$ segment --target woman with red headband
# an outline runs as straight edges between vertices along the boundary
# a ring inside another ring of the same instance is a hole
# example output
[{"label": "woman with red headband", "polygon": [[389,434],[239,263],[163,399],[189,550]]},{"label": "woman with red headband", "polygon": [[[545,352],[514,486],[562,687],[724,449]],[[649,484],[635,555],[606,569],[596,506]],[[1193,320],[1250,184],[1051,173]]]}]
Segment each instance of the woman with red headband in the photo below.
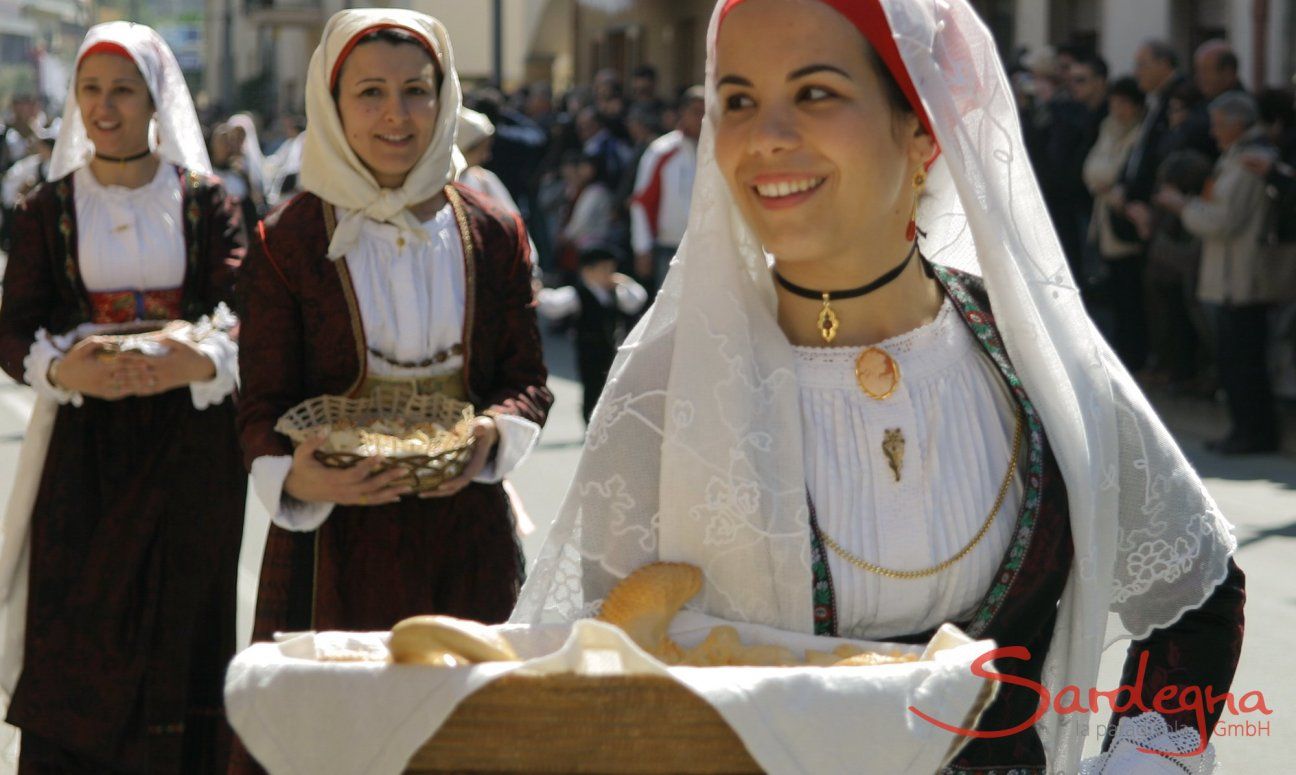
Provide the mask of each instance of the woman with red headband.
[{"label": "woman with red headband", "polygon": [[[242,226],[211,169],[193,105],[175,57],[154,29],[116,21],[92,28],[80,48],[48,179],[20,208],[0,313],[0,363],[9,375],[34,387],[37,396],[0,538],[0,596],[5,612],[0,659],[4,693],[13,692],[6,721],[22,730],[20,772],[202,772],[220,771],[230,741],[222,710],[223,669],[234,652],[236,575],[247,484],[233,423],[238,349],[231,338],[233,274],[245,253]],[[142,324],[167,329],[138,342],[138,351],[115,352],[103,335]]]},{"label": "woman with red headband", "polygon": [[[1229,687],[1241,644],[1243,589],[1228,525],[1173,441],[1086,316],[1028,163],[1010,89],[990,35],[966,0],[727,0],[717,5],[709,36],[707,112],[688,230],[658,300],[623,349],[591,424],[577,478],[512,616],[519,623],[590,615],[615,582],[649,561],[684,561],[702,567],[707,582],[694,604],[709,615],[796,631],[923,643],[942,622],[954,622],[973,636],[1029,649],[1031,659],[995,661],[1005,681],[977,728],[1006,735],[970,740],[949,764],[948,772],[1077,772],[1089,715],[1035,714],[1040,696],[1027,685],[1096,687],[1098,660],[1108,640],[1132,638],[1125,683],[1133,683],[1142,655],[1148,657],[1139,700],[1147,708],[1162,688]],[[1199,728],[1191,710],[1165,717],[1131,707],[1107,759],[1091,762],[1096,771],[1131,772],[1166,760],[1137,751],[1137,744],[1176,749]],[[1202,767],[1210,752],[1176,762]]]},{"label": "woman with red headband", "polygon": [[[551,404],[531,297],[529,244],[519,219],[493,201],[453,182],[464,161],[454,146],[461,97],[449,40],[441,22],[411,10],[345,10],[331,17],[309,66],[302,183],[306,191],[268,217],[258,229],[241,283],[245,317],[242,330],[243,391],[238,421],[255,491],[272,514],[253,637],[267,639],[277,630],[384,629],[413,614],[443,613],[495,623],[506,618],[516,598],[524,568],[502,479],[528,453]],[[420,498],[393,482],[400,470],[376,474],[379,458],[345,470],[327,468],[312,457],[318,441],[294,447],[273,429],[280,415],[299,402],[321,394],[357,396],[391,383],[436,391],[470,402],[478,411],[476,452],[462,475]]]}]

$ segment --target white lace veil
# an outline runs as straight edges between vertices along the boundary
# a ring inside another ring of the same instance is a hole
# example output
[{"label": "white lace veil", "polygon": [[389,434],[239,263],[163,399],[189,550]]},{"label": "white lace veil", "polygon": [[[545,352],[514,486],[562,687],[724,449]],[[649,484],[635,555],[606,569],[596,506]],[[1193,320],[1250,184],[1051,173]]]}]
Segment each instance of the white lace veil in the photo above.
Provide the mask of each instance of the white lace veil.
[{"label": "white lace veil", "polygon": [[[88,51],[104,44],[116,44],[128,53],[146,82],[156,109],[150,141],[158,155],[167,162],[204,174],[210,174],[212,170],[198,117],[182,72],[172,51],[158,33],[148,26],[124,21],[116,21],[96,25],[89,30],[77,53],[76,62],[77,67]],[[58,180],[86,164],[93,158],[94,148],[88,137],[76,98],[76,66],[74,66],[67,94],[60,131],[51,158],[49,180]]]},{"label": "white lace veil", "polygon": [[[1094,687],[1103,646],[1168,625],[1203,602],[1224,577],[1235,541],[1224,518],[1171,437],[1085,314],[1026,155],[1012,93],[989,32],[965,0],[857,0],[880,5],[942,149],[918,213],[925,253],[932,261],[983,276],[1006,348],[1039,411],[1067,485],[1075,556],[1043,676],[1048,687]],[[733,203],[715,160],[713,123],[709,113],[699,143],[698,167],[688,229],[656,302],[622,348],[592,422],[576,476],[512,617],[521,622],[576,618],[594,613],[611,584],[643,564],[660,559],[693,562],[705,570],[707,586],[693,604],[715,616],[812,632],[810,545],[794,352],[776,322],[774,288],[763,252]],[[1049,714],[1039,724],[1052,771],[1075,772],[1083,745],[1085,716]],[[715,110],[715,45],[721,2],[708,33],[707,105]]]}]

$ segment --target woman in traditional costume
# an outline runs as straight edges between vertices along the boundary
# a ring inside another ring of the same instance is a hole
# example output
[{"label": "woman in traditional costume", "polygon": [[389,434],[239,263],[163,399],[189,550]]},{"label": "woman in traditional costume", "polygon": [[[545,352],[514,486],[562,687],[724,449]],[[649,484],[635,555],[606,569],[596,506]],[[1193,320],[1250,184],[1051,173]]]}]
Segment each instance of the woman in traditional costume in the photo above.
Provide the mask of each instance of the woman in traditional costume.
[{"label": "woman in traditional costume", "polygon": [[[663,559],[699,565],[707,580],[694,605],[714,616],[801,632],[922,643],[945,621],[974,636],[1029,649],[1031,658],[996,660],[997,671],[1049,687],[1095,687],[1100,656],[1108,639],[1131,638],[1124,683],[1133,684],[1141,656],[1143,707],[1164,687],[1229,687],[1241,646],[1244,591],[1230,528],[1171,438],[1088,319],[1028,163],[1011,91],[989,33],[965,0],[726,0],[717,4],[708,39],[707,108],[689,227],[661,294],[620,354],[592,422],[575,481],[512,617],[520,623],[591,616],[615,582],[647,563]],[[1029,685],[1003,683],[977,728],[1017,733],[971,740],[950,765],[949,772],[1077,772],[1089,716],[1049,712],[1032,725],[1040,697]],[[1090,763],[1109,771],[1166,760],[1139,753],[1131,741],[1192,752],[1199,726],[1191,710],[1164,717],[1128,706],[1109,761]]]},{"label": "woman in traditional costume", "polygon": [[[15,245],[6,269],[0,319],[0,364],[9,375],[33,387],[37,395],[0,541],[0,600],[6,600],[3,688],[13,691],[6,721],[22,730],[20,772],[218,772],[224,768],[229,740],[222,709],[223,670],[234,652],[236,572],[247,484],[234,425],[237,348],[229,335],[234,273],[245,253],[239,218],[211,170],[194,107],[173,54],[154,29],[116,21],[91,28],[80,48],[47,183],[26,199],[17,216]],[[149,345],[153,354],[111,353],[98,335],[140,322],[196,324],[185,333],[159,334]]]},{"label": "woman in traditional costume", "polygon": [[[502,479],[532,447],[551,402],[533,307],[527,237],[519,218],[485,196],[453,182],[464,161],[454,146],[461,93],[449,41],[441,22],[414,11],[376,9],[341,11],[330,19],[310,64],[307,85],[307,125],[302,174],[305,191],[267,218],[257,232],[241,283],[245,314],[242,343],[244,378],[239,424],[255,491],[273,516],[264,559],[253,637],[266,640],[277,630],[385,629],[411,614],[442,613],[489,622],[507,619],[520,587],[523,563]],[[399,469],[377,474],[377,457],[345,470],[327,468],[312,457],[319,441],[293,446],[273,428],[280,416],[299,402],[324,394],[358,397],[390,385],[448,395],[476,406],[477,447],[463,474],[420,498],[393,483]]]}]

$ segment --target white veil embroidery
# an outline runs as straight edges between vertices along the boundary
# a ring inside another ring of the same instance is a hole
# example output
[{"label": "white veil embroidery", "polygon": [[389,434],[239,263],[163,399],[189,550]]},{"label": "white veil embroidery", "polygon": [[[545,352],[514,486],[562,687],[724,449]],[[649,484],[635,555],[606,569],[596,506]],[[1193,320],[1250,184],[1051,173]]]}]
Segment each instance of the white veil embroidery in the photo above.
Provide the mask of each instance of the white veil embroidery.
[{"label": "white veil embroidery", "polygon": [[[88,50],[102,43],[115,43],[126,50],[140,72],[151,94],[156,110],[150,140],[159,156],[167,162],[203,174],[211,174],[212,170],[198,117],[182,72],[172,51],[158,33],[148,26],[124,21],[98,24],[89,30],[79,49],[75,60],[78,66]],[[58,180],[88,163],[93,158],[94,148],[88,137],[76,98],[76,69],[74,65],[59,133],[51,159],[49,180]]]},{"label": "white veil embroidery", "polygon": [[[1075,556],[1044,671],[1044,684],[1054,693],[1064,685],[1094,687],[1102,648],[1123,638],[1142,638],[1201,604],[1224,578],[1235,543],[1230,527],[1171,437],[1085,313],[1026,156],[1013,96],[989,32],[965,0],[880,0],[891,30],[942,147],[919,212],[924,251],[932,261],[983,276],[1006,348],[1040,413],[1067,486]],[[579,618],[594,613],[611,584],[644,563],[662,559],[698,563],[708,580],[695,606],[715,616],[812,632],[810,546],[794,353],[776,323],[774,291],[764,254],[733,203],[715,160],[714,128],[709,114],[699,144],[698,168],[688,230],[658,298],[619,354],[592,423],[576,476],[512,617],[518,622]],[[1052,771],[1077,771],[1087,717],[1049,714],[1038,724]],[[708,32],[707,105],[715,107],[715,45],[720,2]]]}]

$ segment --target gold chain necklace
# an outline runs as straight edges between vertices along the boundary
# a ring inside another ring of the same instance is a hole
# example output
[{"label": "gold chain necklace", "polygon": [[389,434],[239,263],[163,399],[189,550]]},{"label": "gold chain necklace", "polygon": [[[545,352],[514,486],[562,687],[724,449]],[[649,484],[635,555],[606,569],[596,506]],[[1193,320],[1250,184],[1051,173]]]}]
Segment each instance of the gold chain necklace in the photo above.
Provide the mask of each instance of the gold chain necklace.
[{"label": "gold chain necklace", "polygon": [[895,570],[871,563],[846,550],[834,539],[820,528],[819,533],[824,543],[843,559],[859,569],[889,578],[909,580],[932,576],[945,570],[963,559],[984,538],[1002,506],[1012,483],[1024,435],[1022,411],[1018,410],[1016,414],[1014,442],[1006,473],[991,511],[975,536],[957,553],[939,564],[925,569],[910,571]]}]

